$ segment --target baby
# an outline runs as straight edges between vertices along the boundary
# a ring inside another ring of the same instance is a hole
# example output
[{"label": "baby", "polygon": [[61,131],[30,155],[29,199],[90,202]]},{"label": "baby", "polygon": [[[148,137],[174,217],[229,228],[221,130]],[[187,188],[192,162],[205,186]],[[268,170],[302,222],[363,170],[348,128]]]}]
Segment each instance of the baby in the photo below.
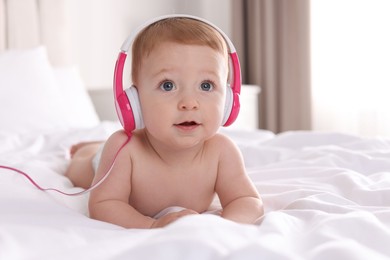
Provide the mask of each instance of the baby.
[{"label": "baby", "polygon": [[[207,212],[216,194],[222,206],[221,217],[241,223],[253,223],[263,215],[263,204],[258,192],[246,174],[242,157],[238,148],[229,138],[217,132],[223,121],[224,110],[229,73],[228,47],[224,38],[215,28],[204,22],[186,17],[174,17],[160,20],[148,26],[137,35],[133,43],[132,56],[132,81],[138,92],[144,125],[142,129],[134,130],[131,134],[131,139],[118,154],[109,176],[90,194],[89,203],[90,217],[128,228],[152,228],[163,227],[184,216]],[[111,135],[99,153],[99,143],[87,143],[74,146],[71,152],[73,156],[66,174],[75,185],[87,188],[101,179],[109,169],[118,150],[128,138],[128,133],[122,130]],[[169,207],[179,207],[181,210],[164,214],[158,214]],[[99,161],[96,173],[92,165],[92,161]]]}]

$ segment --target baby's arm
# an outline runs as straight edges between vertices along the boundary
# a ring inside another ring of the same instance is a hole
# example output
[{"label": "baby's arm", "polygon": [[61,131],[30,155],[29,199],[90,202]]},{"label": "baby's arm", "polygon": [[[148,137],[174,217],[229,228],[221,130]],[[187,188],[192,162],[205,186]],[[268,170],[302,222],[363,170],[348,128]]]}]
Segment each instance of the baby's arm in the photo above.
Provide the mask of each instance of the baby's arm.
[{"label": "baby's arm", "polygon": [[[89,209],[90,217],[103,221],[108,222],[128,228],[134,227],[145,228],[151,227],[154,223],[154,219],[143,215],[129,205],[128,201],[131,191],[131,174],[132,164],[129,152],[131,140],[122,150],[118,155],[110,174],[101,185],[91,192],[89,200]],[[107,141],[103,150],[100,162],[93,183],[99,181],[108,170],[115,155],[122,144],[126,141],[127,137],[124,132],[120,131],[113,134]]]},{"label": "baby's arm", "polygon": [[[128,203],[131,191],[131,174],[132,164],[129,151],[129,144],[127,144],[118,155],[115,163],[109,176],[101,185],[91,192],[89,202],[89,213],[92,218],[122,226],[126,228],[153,228],[162,227],[171,223],[179,218],[189,214],[194,214],[195,212],[189,210],[185,210],[178,212],[170,213],[159,219],[155,219],[142,214]],[[126,141],[127,137],[125,133],[120,131],[112,135],[105,144],[98,169],[94,181],[94,183],[101,179],[103,175],[107,172],[114,157],[120,146]]]},{"label": "baby's arm", "polygon": [[218,171],[218,175],[216,185],[216,190],[223,208],[222,217],[241,223],[253,223],[264,214],[264,210],[262,201],[256,189],[246,173],[243,160],[240,151],[232,141],[225,137],[221,139],[222,142],[219,147],[224,147],[221,150],[221,154]]}]

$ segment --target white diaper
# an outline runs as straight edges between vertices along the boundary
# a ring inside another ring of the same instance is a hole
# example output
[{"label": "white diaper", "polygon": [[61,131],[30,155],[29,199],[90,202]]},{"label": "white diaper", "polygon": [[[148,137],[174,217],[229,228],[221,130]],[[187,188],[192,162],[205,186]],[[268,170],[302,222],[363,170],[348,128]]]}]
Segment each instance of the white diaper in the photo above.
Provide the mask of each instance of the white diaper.
[{"label": "white diaper", "polygon": [[95,173],[96,173],[101,157],[104,145],[104,144],[105,143],[101,144],[95,155],[92,160],[92,165],[94,172]]}]

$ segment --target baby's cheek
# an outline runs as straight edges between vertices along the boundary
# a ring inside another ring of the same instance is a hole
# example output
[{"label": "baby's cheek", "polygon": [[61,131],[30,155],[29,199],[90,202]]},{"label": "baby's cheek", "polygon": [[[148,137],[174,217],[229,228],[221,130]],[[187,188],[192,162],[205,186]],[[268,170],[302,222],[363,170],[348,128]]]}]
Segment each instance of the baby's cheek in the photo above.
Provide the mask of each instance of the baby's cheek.
[{"label": "baby's cheek", "polygon": [[214,109],[214,111],[210,113],[208,113],[209,119],[208,119],[210,126],[211,124],[213,128],[219,128],[222,124],[224,112],[223,109]]}]

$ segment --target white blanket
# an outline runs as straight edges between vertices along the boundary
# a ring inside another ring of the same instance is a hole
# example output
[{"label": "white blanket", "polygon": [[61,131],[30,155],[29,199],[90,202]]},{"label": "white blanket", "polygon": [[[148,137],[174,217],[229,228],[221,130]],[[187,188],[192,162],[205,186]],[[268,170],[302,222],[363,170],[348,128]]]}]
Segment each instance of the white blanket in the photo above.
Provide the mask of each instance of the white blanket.
[{"label": "white blanket", "polygon": [[[244,225],[231,222],[214,215],[199,215],[186,217],[162,229],[147,230],[127,229],[87,218],[87,196],[69,197],[51,192],[38,191],[23,175],[0,168],[0,259],[207,259],[390,259],[390,139],[376,138],[369,139],[334,133],[290,132],[277,135],[264,131],[247,132],[223,130],[238,144],[243,153],[248,173],[258,189],[264,201],[266,215],[256,225]],[[103,123],[96,128],[85,130],[70,130],[48,134],[0,134],[0,164],[12,166],[27,172],[40,186],[57,188],[67,192],[75,192],[81,190],[73,187],[63,173],[68,162],[66,156],[70,145],[79,141],[104,139],[119,126],[112,123]]]}]

